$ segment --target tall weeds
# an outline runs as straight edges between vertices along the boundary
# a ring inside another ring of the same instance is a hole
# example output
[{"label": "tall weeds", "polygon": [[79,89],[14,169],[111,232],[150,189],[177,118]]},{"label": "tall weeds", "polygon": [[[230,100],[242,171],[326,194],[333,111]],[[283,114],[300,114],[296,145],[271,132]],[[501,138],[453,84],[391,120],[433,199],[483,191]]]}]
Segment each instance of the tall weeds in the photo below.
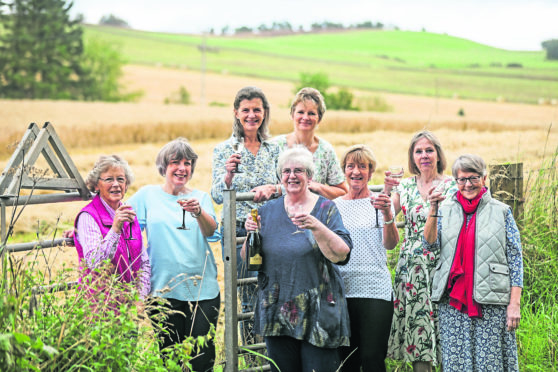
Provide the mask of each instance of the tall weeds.
[{"label": "tall weeds", "polygon": [[522,304],[522,319],[518,333],[520,360],[520,371],[549,371],[558,369],[558,285],[556,281],[558,266],[558,151],[558,147],[552,156],[544,161],[540,169],[528,178],[524,217],[522,221],[522,235],[524,266],[524,286]]}]

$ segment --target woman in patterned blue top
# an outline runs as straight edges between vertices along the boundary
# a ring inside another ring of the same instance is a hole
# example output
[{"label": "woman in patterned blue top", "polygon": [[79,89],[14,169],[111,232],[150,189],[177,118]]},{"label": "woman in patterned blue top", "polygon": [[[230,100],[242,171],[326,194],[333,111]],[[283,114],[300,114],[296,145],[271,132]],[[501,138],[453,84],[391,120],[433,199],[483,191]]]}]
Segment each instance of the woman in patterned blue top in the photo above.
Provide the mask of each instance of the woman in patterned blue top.
[{"label": "woman in patterned blue top", "polygon": [[[254,192],[254,201],[242,201],[236,203],[236,237],[243,237],[247,235],[244,226],[244,220],[252,208],[257,208],[260,203],[282,194],[276,169],[279,152],[278,146],[267,141],[270,136],[268,128],[270,117],[270,105],[262,90],[256,87],[245,87],[238,92],[234,101],[233,135],[227,140],[217,145],[214,150],[213,155],[211,195],[216,204],[223,204],[223,189],[233,189],[237,192]],[[246,285],[239,288],[243,312],[253,312],[254,304],[255,285]],[[257,272],[247,271],[244,262],[240,257],[241,244],[237,248],[237,275],[238,279],[257,276]],[[250,342],[251,336],[252,321],[245,321],[241,323],[242,336],[245,343]],[[232,145],[235,138],[244,137],[244,148],[240,154],[234,153]],[[243,173],[234,173],[240,164]]]},{"label": "woman in patterned blue top", "polygon": [[486,176],[486,166],[482,158],[476,155],[462,155],[454,163],[452,171],[458,185],[458,191],[441,206],[441,218],[436,220],[437,203],[445,198],[439,193],[430,191],[429,200],[435,204],[425,226],[423,243],[428,247],[440,247],[440,258],[434,275],[431,300],[439,302],[439,320],[442,351],[442,363],[444,372],[459,371],[519,371],[515,331],[520,323],[520,300],[523,282],[523,270],[522,253],[519,233],[510,207],[493,199],[485,186]]},{"label": "woman in patterned blue top", "polygon": [[[349,232],[345,229],[339,212],[333,202],[310,191],[308,186],[313,174],[313,160],[310,152],[303,148],[293,148],[282,153],[279,159],[278,170],[282,175],[282,183],[286,189],[286,195],[270,202],[259,208],[263,254],[263,265],[258,277],[258,300],[255,315],[255,331],[265,337],[268,354],[281,371],[319,372],[332,372],[338,369],[340,361],[337,347],[349,345],[349,320],[342,279],[337,264],[341,265],[347,263],[352,244]],[[247,230],[254,230],[258,225],[248,218],[246,225]],[[278,371],[272,363],[272,371]]]}]

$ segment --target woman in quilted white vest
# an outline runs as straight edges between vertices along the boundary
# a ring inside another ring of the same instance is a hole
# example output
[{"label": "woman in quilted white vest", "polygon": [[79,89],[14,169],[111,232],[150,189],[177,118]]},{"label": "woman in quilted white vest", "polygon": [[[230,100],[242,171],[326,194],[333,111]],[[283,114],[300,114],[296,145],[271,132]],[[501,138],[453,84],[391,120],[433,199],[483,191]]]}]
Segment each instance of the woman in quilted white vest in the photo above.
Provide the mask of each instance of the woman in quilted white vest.
[{"label": "woman in quilted white vest", "polygon": [[486,164],[480,156],[467,154],[459,157],[454,163],[452,171],[458,185],[458,192],[445,201],[440,210],[441,218],[436,219],[437,206],[445,197],[431,189],[429,199],[434,207],[427,221],[424,232],[424,244],[428,247],[439,247],[441,251],[433,281],[431,299],[439,303],[439,320],[442,351],[442,364],[444,372],[459,371],[518,371],[518,357],[515,331],[520,323],[520,300],[523,282],[523,270],[522,253],[519,233],[510,207],[493,199],[485,186],[486,176]]}]

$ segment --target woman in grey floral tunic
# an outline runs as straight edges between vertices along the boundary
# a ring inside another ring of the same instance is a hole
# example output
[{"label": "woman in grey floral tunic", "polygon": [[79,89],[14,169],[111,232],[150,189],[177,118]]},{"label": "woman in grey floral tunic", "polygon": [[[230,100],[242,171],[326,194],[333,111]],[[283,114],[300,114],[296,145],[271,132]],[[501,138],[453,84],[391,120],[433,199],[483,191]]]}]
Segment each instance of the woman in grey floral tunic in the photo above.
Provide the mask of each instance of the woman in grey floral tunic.
[{"label": "woman in grey floral tunic", "polygon": [[[519,233],[510,207],[493,199],[485,186],[486,174],[486,165],[480,156],[467,154],[459,157],[453,165],[452,172],[457,182],[459,191],[451,196],[441,208],[441,219],[429,216],[424,231],[425,249],[440,250],[440,261],[436,268],[432,290],[432,300],[439,303],[440,334],[442,350],[442,363],[444,372],[459,372],[463,371],[480,372],[491,371],[510,372],[519,370],[515,331],[520,323],[520,300],[523,282],[523,271],[522,252]],[[429,199],[436,204],[445,197],[433,191]]]},{"label": "woman in grey floral tunic", "polygon": [[[278,171],[282,176],[282,183],[286,190],[286,195],[270,202],[259,208],[263,255],[263,265],[258,275],[258,299],[255,315],[255,330],[265,338],[268,355],[274,362],[271,367],[271,371],[300,372],[333,372],[338,370],[340,362],[338,348],[349,344],[349,318],[343,283],[338,266],[348,262],[352,243],[349,232],[344,227],[341,216],[334,202],[309,191],[308,185],[313,175],[313,161],[311,153],[306,149],[299,147],[287,150],[279,156]],[[257,224],[248,218],[246,224],[247,230],[256,230]]]},{"label": "woman in grey floral tunic", "polygon": [[[281,189],[276,171],[277,160],[279,155],[278,145],[268,142],[269,134],[270,106],[267,99],[262,90],[256,87],[245,87],[238,91],[233,104],[234,112],[233,135],[227,140],[217,145],[213,152],[212,179],[211,195],[216,204],[223,204],[223,189],[233,189],[239,192],[254,192],[254,201],[246,201],[238,202],[236,206],[236,237],[243,237],[247,235],[244,225],[244,220],[252,208],[257,208],[260,203],[281,195]],[[252,312],[255,302],[255,285],[246,285],[239,288],[243,312]],[[237,248],[237,278],[255,277],[257,272],[247,271],[244,262],[240,257],[241,244]],[[241,323],[242,337],[245,343],[251,343],[252,333],[252,322],[247,320]],[[232,146],[234,139],[244,137],[244,148],[239,155],[235,153]],[[235,173],[240,163],[243,173]]]},{"label": "woman in grey floral tunic", "polygon": [[[405,218],[405,237],[402,243],[394,281],[394,314],[388,349],[388,357],[413,363],[413,371],[430,371],[433,364],[438,364],[440,360],[439,336],[437,330],[437,308],[430,299],[432,276],[438,257],[438,250],[429,250],[423,247],[422,240],[424,226],[431,206],[427,196],[436,181],[441,181],[444,186],[443,195],[450,195],[456,192],[456,182],[450,177],[442,175],[446,165],[446,159],[438,139],[430,131],[423,131],[414,135],[408,150],[408,167],[413,176],[401,181],[397,191],[393,190],[392,197],[396,215],[402,210]],[[390,177],[390,173],[386,171],[385,189],[389,192],[398,182]]]},{"label": "woman in grey floral tunic", "polygon": [[323,97],[317,89],[307,87],[300,90],[296,95],[291,105],[291,116],[294,126],[294,131],[288,134],[275,137],[272,141],[278,144],[281,151],[296,145],[304,146],[312,153],[315,167],[315,173],[313,179],[309,185],[309,189],[313,192],[332,200],[347,193],[348,188],[345,182],[343,171],[341,170],[337,156],[331,144],[315,135],[315,131],[322,119],[326,109],[325,103]]}]

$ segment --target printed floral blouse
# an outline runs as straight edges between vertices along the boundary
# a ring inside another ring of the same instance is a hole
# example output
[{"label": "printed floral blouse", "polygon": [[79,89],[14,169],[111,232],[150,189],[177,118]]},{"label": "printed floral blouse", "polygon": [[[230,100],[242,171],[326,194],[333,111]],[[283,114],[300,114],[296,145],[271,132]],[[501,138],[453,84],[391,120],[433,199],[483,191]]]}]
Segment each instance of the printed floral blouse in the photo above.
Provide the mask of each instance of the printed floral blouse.
[{"label": "printed floral blouse", "polygon": [[[244,148],[241,154],[242,159],[240,164],[240,168],[243,173],[238,173],[234,176],[231,187],[238,192],[248,192],[258,186],[281,183],[277,173],[277,162],[279,153],[279,149],[277,145],[267,141],[263,141],[256,155]],[[227,189],[224,179],[226,172],[225,166],[226,160],[233,154],[232,137],[214,147],[213,155],[211,195],[216,204],[223,204],[223,190]],[[256,203],[252,201],[241,201],[236,203],[236,215],[237,221],[243,221],[251,209],[261,206],[261,203]]]},{"label": "printed floral blouse", "polygon": [[[338,158],[332,145],[328,142],[322,139],[319,139],[318,147],[313,156],[314,165],[315,167],[314,176],[312,177],[313,181],[323,184],[331,185],[331,186],[340,184],[345,181],[345,177],[340,167]],[[277,144],[282,152],[287,149],[287,144],[286,135],[280,135],[272,139],[272,142]]]}]

